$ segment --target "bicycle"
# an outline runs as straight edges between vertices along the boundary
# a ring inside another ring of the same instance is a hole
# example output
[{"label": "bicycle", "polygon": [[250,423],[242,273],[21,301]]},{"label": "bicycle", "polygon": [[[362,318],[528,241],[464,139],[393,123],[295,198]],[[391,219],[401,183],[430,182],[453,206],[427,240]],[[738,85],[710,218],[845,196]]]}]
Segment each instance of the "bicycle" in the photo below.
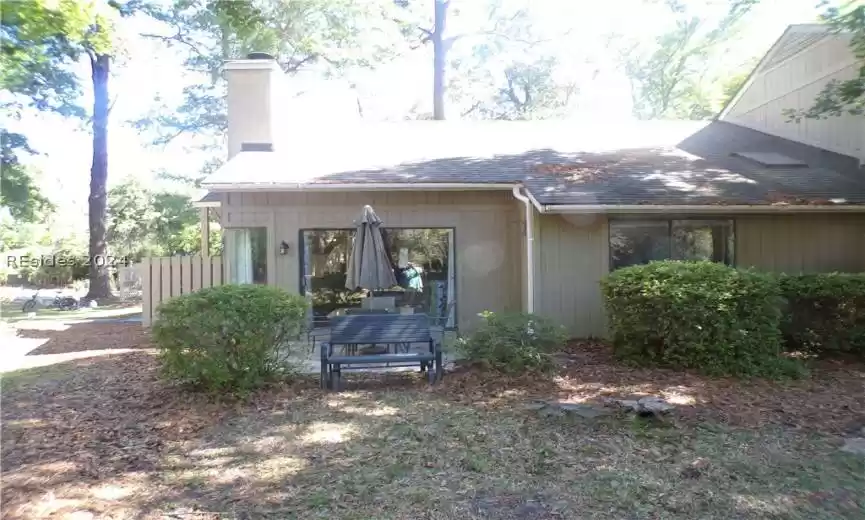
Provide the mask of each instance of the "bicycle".
[{"label": "bicycle", "polygon": [[[77,297],[71,296],[64,296],[58,293],[51,302],[44,306],[48,309],[71,310],[75,310],[79,309],[82,303]],[[22,312],[26,313],[34,311],[41,304],[38,298],[40,290],[37,290],[29,300],[25,302],[22,308]]]},{"label": "bicycle", "polygon": [[35,310],[39,303],[38,298],[40,290],[36,290],[30,300],[25,302],[22,307],[22,312],[26,313]]}]

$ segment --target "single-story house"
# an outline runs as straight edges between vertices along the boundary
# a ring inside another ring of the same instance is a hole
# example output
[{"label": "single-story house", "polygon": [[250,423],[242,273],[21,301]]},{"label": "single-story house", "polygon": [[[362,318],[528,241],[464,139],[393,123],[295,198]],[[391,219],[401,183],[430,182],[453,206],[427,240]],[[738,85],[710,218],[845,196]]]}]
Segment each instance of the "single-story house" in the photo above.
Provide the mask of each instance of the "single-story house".
[{"label": "single-story house", "polygon": [[[456,301],[453,321],[469,329],[482,311],[532,311],[558,320],[577,336],[602,336],[606,329],[599,282],[611,269],[657,259],[705,259],[778,272],[865,271],[865,119],[841,118],[817,122],[780,123],[780,111],[802,96],[781,91],[806,84],[811,93],[815,75],[826,78],[824,45],[836,59],[838,36],[804,25],[807,39],[795,27],[788,30],[721,115],[712,122],[653,121],[585,124],[569,122],[450,122],[422,121],[299,128],[280,110],[283,75],[271,59],[251,59],[228,62],[228,162],[202,183],[210,191],[199,205],[216,210],[225,233],[226,278],[231,281],[268,283],[309,296],[315,304],[344,297],[326,292],[338,285],[351,230],[364,205],[371,204],[381,218],[399,265],[417,264],[429,271],[427,307]],[[768,77],[780,67],[786,67],[787,87]]]}]

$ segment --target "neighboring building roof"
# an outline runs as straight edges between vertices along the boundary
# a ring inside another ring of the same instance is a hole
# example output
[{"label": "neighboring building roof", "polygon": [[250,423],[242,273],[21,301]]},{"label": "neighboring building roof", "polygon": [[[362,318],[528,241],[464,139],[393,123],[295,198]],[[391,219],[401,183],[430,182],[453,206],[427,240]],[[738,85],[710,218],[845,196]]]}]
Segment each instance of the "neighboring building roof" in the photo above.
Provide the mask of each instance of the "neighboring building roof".
[{"label": "neighboring building roof", "polygon": [[[730,204],[865,204],[865,173],[859,173],[857,160],[727,123],[645,121],[587,125],[564,122],[422,122],[396,123],[334,129],[326,135],[311,132],[291,142],[292,149],[272,152],[242,152],[205,180],[203,186],[212,189],[312,189],[336,185],[439,185],[452,184],[497,185],[523,182],[539,204],[633,205]],[[807,166],[768,167],[734,154],[742,152],[776,153],[804,162]]]},{"label": "neighboring building roof", "polygon": [[212,192],[208,192],[198,200],[193,202],[193,206],[201,208],[204,207],[219,207],[221,204],[221,198],[220,194]]},{"label": "neighboring building roof", "polygon": [[781,35],[763,56],[733,96],[729,98],[717,117],[723,119],[750,86],[754,78],[762,72],[775,67],[797,55],[804,50],[825,38],[850,38],[846,35],[832,32],[831,27],[825,24],[794,24],[787,27]]}]

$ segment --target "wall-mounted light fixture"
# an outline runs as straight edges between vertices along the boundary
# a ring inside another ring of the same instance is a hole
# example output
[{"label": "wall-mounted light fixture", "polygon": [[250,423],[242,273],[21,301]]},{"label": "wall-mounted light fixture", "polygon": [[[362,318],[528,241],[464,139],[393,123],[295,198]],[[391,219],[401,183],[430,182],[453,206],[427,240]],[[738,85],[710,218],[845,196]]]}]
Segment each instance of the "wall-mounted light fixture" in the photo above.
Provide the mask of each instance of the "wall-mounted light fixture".
[{"label": "wall-mounted light fixture", "polygon": [[286,255],[288,253],[289,249],[289,244],[284,241],[281,241],[279,249],[279,253],[282,255]]}]

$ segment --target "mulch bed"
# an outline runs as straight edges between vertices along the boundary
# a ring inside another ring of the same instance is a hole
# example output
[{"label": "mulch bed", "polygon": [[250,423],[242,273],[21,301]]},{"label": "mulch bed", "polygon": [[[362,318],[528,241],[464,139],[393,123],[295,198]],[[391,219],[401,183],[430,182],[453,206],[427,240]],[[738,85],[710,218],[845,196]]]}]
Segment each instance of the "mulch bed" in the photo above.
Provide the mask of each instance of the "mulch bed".
[{"label": "mulch bed", "polygon": [[[50,489],[122,478],[123,473],[154,471],[168,444],[195,438],[202,431],[234,415],[283,408],[287,400],[321,398],[317,378],[303,378],[293,384],[266,389],[244,402],[220,401],[187,393],[160,381],[157,360],[152,350],[71,360],[49,368],[63,367],[62,372],[17,384],[4,381],[2,417],[3,517],[12,518],[17,507]],[[480,406],[514,406],[532,399],[556,399],[592,402],[615,396],[644,395],[677,396],[692,402],[678,406],[674,417],[685,422],[719,421],[739,427],[777,426],[838,435],[855,431],[865,425],[865,364],[821,363],[809,379],[781,383],[704,377],[697,374],[662,370],[633,369],[613,362],[609,348],[599,342],[572,342],[561,357],[562,366],[553,376],[531,375],[507,377],[471,368],[459,368],[436,387],[429,387],[418,374],[394,375],[354,374],[347,379],[350,388],[371,392],[400,390],[428,392],[432,397]],[[146,349],[152,346],[141,324],[76,324],[66,331],[19,331],[22,336],[49,337],[50,341],[29,355],[70,353],[98,349]]]},{"label": "mulch bed", "polygon": [[685,421],[715,421],[735,426],[752,428],[772,425],[832,434],[845,434],[859,431],[865,424],[865,363],[848,361],[820,361],[815,364],[810,377],[800,380],[778,381],[711,378],[695,373],[661,369],[640,369],[626,366],[614,361],[610,347],[597,341],[572,341],[560,357],[561,367],[552,377],[533,375],[508,377],[479,374],[476,369],[464,368],[446,379],[442,390],[458,398],[481,401],[499,395],[501,404],[509,403],[515,390],[521,390],[520,399],[556,399],[583,402],[603,402],[611,398],[626,398],[645,395],[653,395],[683,400],[677,405],[676,416]]},{"label": "mulch bed", "polygon": [[28,355],[60,354],[93,350],[152,348],[148,332],[141,324],[133,323],[83,323],[79,324],[71,324],[64,330],[20,329],[16,332],[19,337],[30,338],[48,338],[48,342],[32,351]]}]

